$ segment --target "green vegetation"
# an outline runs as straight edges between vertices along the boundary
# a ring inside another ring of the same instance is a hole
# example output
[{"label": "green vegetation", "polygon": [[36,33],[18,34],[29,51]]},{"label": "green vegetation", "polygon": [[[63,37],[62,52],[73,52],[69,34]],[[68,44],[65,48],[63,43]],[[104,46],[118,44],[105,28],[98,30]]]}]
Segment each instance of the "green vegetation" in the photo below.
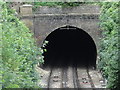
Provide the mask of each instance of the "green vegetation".
[{"label": "green vegetation", "polygon": [[40,6],[49,6],[49,7],[62,6],[63,8],[66,7],[75,7],[86,3],[84,2],[34,2],[34,5],[33,10],[34,10]]},{"label": "green vegetation", "polygon": [[1,3],[0,5],[0,90],[2,87],[2,70],[1,72],[2,66],[2,61],[1,63],[2,57],[2,40],[1,42],[2,38],[2,30],[1,17],[1,13],[2,15],[1,10]]},{"label": "green vegetation", "polygon": [[[41,56],[42,52],[41,52],[42,50],[35,45],[35,40],[33,39],[33,35],[30,31],[18,18],[14,16],[14,11],[8,8],[6,4],[2,1],[0,1],[0,3],[2,7],[2,13],[1,11],[2,16],[0,26],[2,26],[2,28],[0,31],[2,31],[2,60],[0,60],[0,74],[2,77],[2,79],[0,75],[0,82],[1,84],[2,82],[2,87],[5,88],[33,88],[38,87],[36,83],[37,83],[37,74],[34,69],[34,66],[38,63],[40,62],[41,64],[43,61],[43,57]],[[39,56],[42,58],[37,58]]]},{"label": "green vegetation", "polygon": [[34,5],[37,6],[59,6],[68,7],[79,6],[80,4],[84,4],[86,2],[34,2]]},{"label": "green vegetation", "polygon": [[118,13],[119,3],[111,2],[100,3],[101,7],[100,22],[100,26],[102,30],[102,35],[103,35],[100,46],[101,46],[101,48],[99,52],[100,53],[100,57],[99,68],[102,70],[105,77],[108,81],[108,88],[111,88],[116,90],[120,90],[120,69],[119,64],[120,66],[120,61],[118,55],[119,57],[118,53],[120,48],[119,48],[118,44],[118,40],[119,20]]},{"label": "green vegetation", "polygon": [[[14,11],[8,8],[7,7],[6,3],[0,1],[0,6],[2,6],[2,12],[0,12],[0,15],[2,15],[2,19],[0,16],[0,34],[2,34],[2,36],[0,39],[2,38],[2,40],[0,44],[0,48],[2,52],[0,54],[1,58],[0,63],[0,85],[5,88],[33,88],[38,87],[36,83],[37,83],[37,74],[34,69],[34,67],[38,62],[43,63],[43,57],[41,56],[42,52],[41,48],[38,48],[35,44],[35,40],[33,39],[33,35],[30,31],[18,18],[14,16]],[[119,66],[120,64],[119,55],[119,51],[120,47],[118,43],[118,39],[119,21],[118,13],[119,3],[111,2],[107,2],[103,3],[100,3],[101,9],[100,21],[100,25],[102,32],[102,37],[100,45],[101,49],[99,50],[100,58],[99,65],[99,69],[103,71],[104,78],[105,77],[108,81],[108,88],[113,88],[111,89],[119,90],[120,88],[120,70]],[[82,3],[64,2],[34,2],[35,6],[64,6],[62,7],[71,6],[77,6]],[[40,56],[42,57],[38,59],[39,55]]]}]

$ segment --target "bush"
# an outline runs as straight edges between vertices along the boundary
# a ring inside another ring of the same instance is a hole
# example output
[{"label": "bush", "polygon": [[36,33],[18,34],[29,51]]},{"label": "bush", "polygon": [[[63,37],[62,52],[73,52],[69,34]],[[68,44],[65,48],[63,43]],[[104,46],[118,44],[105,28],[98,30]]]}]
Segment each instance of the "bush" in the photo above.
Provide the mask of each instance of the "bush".
[{"label": "bush", "polygon": [[102,70],[105,77],[106,79],[107,77],[108,83],[107,87],[109,88],[116,89],[114,90],[119,89],[120,89],[120,82],[119,77],[120,73],[120,69],[118,65],[119,65],[120,61],[118,57],[118,50],[119,52],[118,45],[119,47],[118,42],[118,29],[119,31],[118,25],[119,27],[118,11],[119,3],[115,2],[105,2],[100,4],[101,6],[100,22],[100,26],[102,30],[102,33],[103,37],[101,41],[101,48],[99,52],[100,52],[100,57],[99,68]]},{"label": "bush", "polygon": [[[34,69],[34,67],[38,62],[42,63],[43,62],[43,58],[41,55],[41,49],[36,46],[34,41],[32,32],[16,17],[14,15],[15,12],[7,7],[7,4],[3,2],[1,3],[0,1],[0,3],[2,6],[2,42],[2,61],[0,62],[1,70],[0,74],[1,73],[3,77],[2,78],[2,87],[7,88],[31,88],[38,87],[36,83],[37,83],[37,75]],[[39,60],[35,57],[40,56],[41,56],[40,60]]]}]

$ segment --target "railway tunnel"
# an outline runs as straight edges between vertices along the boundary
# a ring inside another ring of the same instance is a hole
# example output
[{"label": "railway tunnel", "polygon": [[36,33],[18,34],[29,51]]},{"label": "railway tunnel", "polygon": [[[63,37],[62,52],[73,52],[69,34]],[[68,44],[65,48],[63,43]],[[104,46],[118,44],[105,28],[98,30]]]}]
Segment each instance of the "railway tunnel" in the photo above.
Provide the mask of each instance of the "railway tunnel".
[{"label": "railway tunnel", "polygon": [[96,46],[92,38],[88,33],[81,29],[76,27],[70,26],[64,26],[66,27],[62,27],[57,29],[52,32],[46,37],[45,41],[48,41],[48,43],[45,47],[41,47],[43,48],[47,50],[47,51],[43,53],[44,59],[44,65],[42,66],[51,66],[51,67],[53,66],[58,67],[56,66],[65,67],[70,65],[76,65],[80,67],[81,66],[89,66],[87,67],[91,66],[96,67],[96,61],[97,53]]}]

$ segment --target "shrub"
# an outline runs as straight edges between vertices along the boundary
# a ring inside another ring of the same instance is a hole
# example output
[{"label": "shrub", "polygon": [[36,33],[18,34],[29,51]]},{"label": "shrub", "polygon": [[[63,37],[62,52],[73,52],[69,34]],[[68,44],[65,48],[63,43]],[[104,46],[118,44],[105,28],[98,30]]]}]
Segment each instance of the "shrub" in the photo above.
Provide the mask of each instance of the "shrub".
[{"label": "shrub", "polygon": [[[0,74],[1,73],[3,77],[2,78],[2,87],[7,88],[31,88],[38,87],[36,83],[37,83],[37,75],[34,69],[34,67],[38,62],[42,63],[43,62],[43,58],[41,55],[41,49],[37,47],[33,38],[33,35],[27,27],[16,17],[14,15],[15,12],[7,7],[7,4],[3,2],[0,2],[0,4],[2,4],[2,24],[1,23],[2,27],[2,61],[0,62],[1,70]],[[36,58],[37,56],[41,56],[41,58],[39,59]]]},{"label": "shrub", "polygon": [[105,2],[100,4],[101,6],[100,22],[100,26],[102,31],[103,38],[101,40],[101,45],[100,43],[101,48],[99,52],[100,52],[100,58],[99,67],[102,71],[103,69],[103,73],[105,77],[106,79],[107,77],[108,83],[107,87],[109,88],[116,89],[114,90],[119,89],[120,89],[120,82],[119,80],[120,70],[119,66],[118,66],[120,62],[118,56],[118,52],[119,50],[118,45],[119,47],[118,42],[118,29],[119,31],[118,25],[119,27],[118,11],[119,3],[117,2]]}]

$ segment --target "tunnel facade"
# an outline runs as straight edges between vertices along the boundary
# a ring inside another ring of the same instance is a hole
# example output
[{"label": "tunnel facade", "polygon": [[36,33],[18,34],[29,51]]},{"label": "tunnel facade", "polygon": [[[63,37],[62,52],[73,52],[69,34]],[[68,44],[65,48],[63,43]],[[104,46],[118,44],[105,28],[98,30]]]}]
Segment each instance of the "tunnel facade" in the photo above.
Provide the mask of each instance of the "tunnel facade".
[{"label": "tunnel facade", "polygon": [[96,67],[96,63],[97,51],[96,46],[93,39],[92,38],[88,33],[81,29],[73,26],[63,26],[65,27],[61,27],[57,29],[52,32],[46,37],[45,41],[48,41],[48,43],[45,47],[41,47],[47,50],[43,53],[44,59],[44,65],[47,66],[67,66],[71,65],[84,66],[91,66]]},{"label": "tunnel facade", "polygon": [[[51,37],[53,32],[57,32],[57,29],[60,27],[64,27],[66,25],[78,27],[80,29],[81,29],[87,33],[92,39],[89,40],[91,40],[93,39],[95,43],[95,45],[94,44],[90,44],[95,46],[96,46],[97,50],[99,50],[101,48],[99,44],[101,37],[102,39],[101,32],[101,31],[99,27],[99,21],[100,9],[99,5],[93,5],[86,4],[81,6],[69,8],[61,8],[58,9],[57,7],[46,8],[46,6],[38,9],[38,10],[41,10],[33,13],[32,11],[32,7],[31,6],[29,7],[23,6],[24,10],[24,12],[29,12],[28,10],[29,8],[30,12],[31,13],[21,13],[21,19],[28,27],[34,34],[34,37],[38,46],[41,47],[45,39],[47,40],[47,39],[50,35]],[[50,50],[49,48],[46,53],[44,53],[45,59],[45,64],[48,60],[47,59],[47,57],[53,58],[49,56],[51,55],[46,55],[50,52],[51,48]],[[77,41],[76,47],[74,45],[73,43],[69,41],[68,43],[71,43],[71,47],[72,47],[77,48],[77,46],[79,46],[79,44]],[[97,57],[97,63],[95,64],[98,64],[99,59],[100,61],[99,54],[98,52]],[[79,55],[86,55],[82,53],[82,50],[81,50],[81,54],[77,55],[76,53],[76,58],[80,56]],[[88,50],[87,49],[83,50],[84,51],[87,50],[89,52],[95,48]],[[61,57],[66,55],[66,57],[67,57],[66,53],[63,53]],[[72,54],[72,56],[75,56],[75,54],[73,55],[72,53],[68,53],[70,54],[69,57]],[[96,57],[95,54],[90,54],[94,56],[95,59]],[[49,47],[50,46],[50,42],[47,47],[48,49]],[[70,52],[73,51],[74,51],[73,48],[72,48]],[[93,42],[89,42],[85,44],[92,43]],[[52,42],[49,38],[48,40],[51,42]],[[62,49],[59,51],[60,52],[62,52]],[[73,53],[78,52],[77,50]],[[76,38],[71,38],[72,40]],[[58,12],[60,9],[60,13]],[[63,35],[59,35],[57,36],[61,36]],[[65,42],[65,40],[63,39],[64,41],[62,42]],[[67,43],[65,43],[66,45],[67,47]],[[67,50],[70,46],[67,48],[66,48]],[[81,48],[78,48],[78,50],[80,49]],[[73,58],[68,57],[71,59]],[[89,55],[90,59],[92,56],[90,57]],[[70,61],[73,62],[73,60]],[[92,60],[88,61],[91,62],[91,61]],[[57,53],[55,54],[58,54],[58,52]],[[94,60],[93,62],[95,63]],[[63,36],[65,36],[64,34]],[[81,38],[80,40],[82,40]],[[62,47],[62,45],[60,46]],[[57,45],[56,47],[58,47]],[[67,52],[66,50],[65,52]],[[87,52],[85,53],[87,54]],[[87,55],[86,56],[87,59]],[[82,60],[84,60],[83,58]],[[57,61],[59,61],[58,59]],[[53,31],[54,30],[56,31]],[[81,46],[82,48],[82,45]],[[82,56],[81,57],[82,59]],[[76,61],[77,63],[77,60]]]}]

